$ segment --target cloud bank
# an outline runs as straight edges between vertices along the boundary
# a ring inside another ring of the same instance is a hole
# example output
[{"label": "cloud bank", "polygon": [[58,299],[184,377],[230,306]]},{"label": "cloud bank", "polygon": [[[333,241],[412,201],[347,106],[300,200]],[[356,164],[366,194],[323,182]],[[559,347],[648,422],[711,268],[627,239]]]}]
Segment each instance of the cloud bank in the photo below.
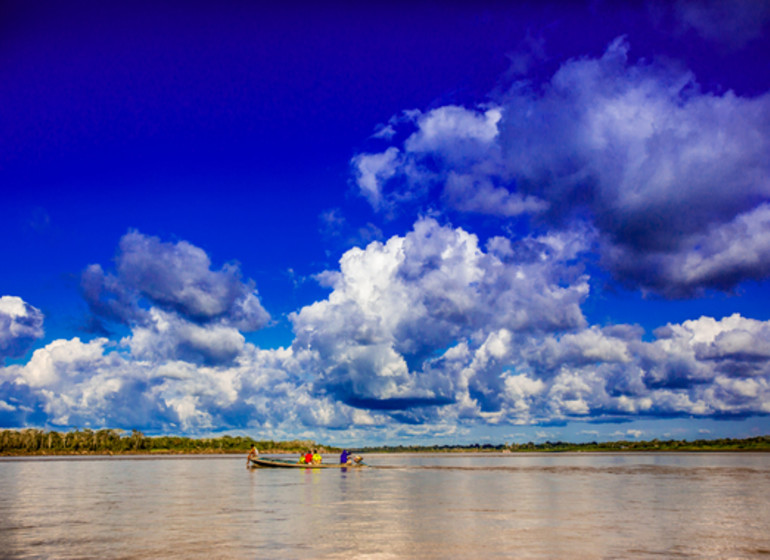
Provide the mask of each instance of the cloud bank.
[{"label": "cloud bank", "polygon": [[[489,103],[471,108],[449,105],[397,115],[376,135],[382,149],[354,156],[350,164],[359,193],[382,217],[413,216],[410,230],[343,252],[338,265],[315,276],[329,295],[289,314],[295,339],[286,348],[262,349],[247,337],[271,321],[252,280],[243,278],[237,262],[214,268],[207,252],[187,241],[169,242],[131,230],[119,242],[113,269],[92,263],[81,273],[81,292],[92,316],[93,337],[52,340],[20,360],[43,335],[43,313],[13,294],[0,299],[0,423],[4,426],[103,426],[186,433],[242,429],[277,437],[311,435],[341,430],[352,440],[371,434],[453,434],[461,426],[523,426],[678,417],[720,419],[768,415],[770,406],[770,323],[736,314],[721,318],[703,316],[661,326],[649,334],[635,324],[594,325],[584,315],[595,273],[608,274],[618,283],[666,298],[689,298],[708,290],[732,290],[749,280],[767,281],[770,268],[770,93],[751,98],[702,91],[692,74],[669,63],[629,59],[630,46],[621,38],[609,45],[602,57],[567,60],[545,83],[518,82]],[[485,238],[451,223],[455,216],[480,215],[495,233]],[[340,218],[331,212],[323,220],[328,226]],[[697,28],[696,12],[682,12]]]},{"label": "cloud bank", "polygon": [[394,121],[415,129],[400,146],[390,146],[383,153],[361,154],[352,159],[359,189],[375,208],[403,207],[405,201],[426,201],[437,192],[448,210],[504,217],[529,216],[549,229],[577,220],[587,222],[599,233],[601,263],[621,282],[669,297],[689,297],[705,289],[729,290],[744,281],[769,278],[770,246],[770,159],[770,93],[754,98],[702,92],[691,74],[672,65],[646,61],[628,62],[629,45],[621,37],[610,45],[602,57],[566,61],[546,84],[516,83],[492,105],[469,109],[456,106],[439,107],[426,113],[413,111]]},{"label": "cloud bank", "polygon": [[[600,326],[588,324],[580,308],[589,295],[588,279],[577,263],[584,250],[583,232],[575,231],[519,239],[491,238],[483,248],[474,234],[424,217],[405,235],[350,250],[341,257],[339,269],[322,273],[318,279],[332,289],[329,296],[291,314],[296,339],[289,348],[261,349],[246,341],[219,313],[211,321],[195,322],[169,307],[133,310],[129,335],[116,342],[107,338],[56,340],[34,351],[29,361],[0,368],[0,418],[5,426],[23,426],[31,422],[53,426],[103,426],[192,433],[226,429],[245,429],[286,436],[342,430],[349,436],[414,429],[433,434],[450,433],[459,426],[541,425],[574,421],[617,422],[627,419],[683,417],[734,418],[770,414],[770,323],[733,315],[720,320],[708,317],[660,327],[648,341],[642,329],[632,325]],[[19,329],[20,320],[2,322],[1,341],[41,335],[42,315],[17,297],[0,299],[5,316],[26,318],[28,326]],[[139,282],[131,285],[137,294],[151,293]]]}]

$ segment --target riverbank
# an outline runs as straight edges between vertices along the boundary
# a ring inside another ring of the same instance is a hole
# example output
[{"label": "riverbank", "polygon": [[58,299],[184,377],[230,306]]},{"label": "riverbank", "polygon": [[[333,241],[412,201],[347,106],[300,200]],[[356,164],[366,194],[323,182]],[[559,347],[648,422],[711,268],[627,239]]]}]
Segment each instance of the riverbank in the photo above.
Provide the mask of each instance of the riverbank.
[{"label": "riverbank", "polygon": [[[224,435],[216,438],[193,438],[173,436],[147,436],[135,430],[129,434],[118,430],[77,430],[64,433],[34,429],[0,431],[0,456],[113,455],[161,455],[246,454],[253,444],[263,454],[299,454],[315,448],[322,454],[338,454],[342,448],[317,443],[311,440],[297,440],[278,442],[271,440],[256,440],[249,437]],[[497,444],[394,446],[375,446],[349,447],[350,451],[361,454],[384,453],[520,453],[543,452],[717,452],[770,451],[770,436],[764,435],[745,439],[681,440],[622,441],[580,443],[556,442]]]},{"label": "riverbank", "polygon": [[246,454],[253,444],[262,454],[295,454],[304,453],[311,449],[317,449],[324,453],[337,453],[342,450],[333,447],[319,444],[311,440],[297,440],[278,442],[271,440],[256,440],[250,437],[225,435],[214,438],[194,438],[174,436],[147,436],[136,430],[129,433],[114,429],[90,430],[76,430],[64,433],[34,429],[0,430],[0,456],[71,455],[191,454]]},{"label": "riverbank", "polygon": [[573,452],[701,452],[715,452],[770,451],[770,436],[765,435],[750,438],[738,439],[727,438],[708,440],[668,440],[630,441],[624,440],[605,442],[572,443],[559,441],[555,442],[546,441],[541,443],[509,444],[494,445],[490,444],[427,446],[373,446],[356,448],[352,450],[361,453],[468,453],[476,452],[483,453]]}]

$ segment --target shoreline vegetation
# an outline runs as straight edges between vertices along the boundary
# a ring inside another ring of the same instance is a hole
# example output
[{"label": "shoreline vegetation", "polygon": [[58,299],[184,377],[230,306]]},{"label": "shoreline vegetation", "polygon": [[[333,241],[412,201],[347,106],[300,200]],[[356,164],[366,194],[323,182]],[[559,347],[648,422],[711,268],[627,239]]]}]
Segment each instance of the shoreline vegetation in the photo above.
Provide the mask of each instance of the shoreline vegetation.
[{"label": "shoreline vegetation", "polygon": [[[136,430],[129,433],[116,429],[78,430],[62,433],[37,429],[0,430],[0,456],[93,455],[155,454],[164,455],[191,454],[246,454],[253,444],[263,454],[299,454],[311,449],[318,449],[320,453],[339,453],[342,448],[320,444],[310,440],[295,440],[278,442],[270,440],[256,440],[249,437],[224,435],[214,438],[193,438],[177,436],[147,436]],[[580,443],[558,442],[496,444],[381,446],[349,447],[350,452],[361,453],[522,453],[531,452],[633,452],[656,451],[674,452],[723,451],[770,451],[770,435],[739,439],[684,440],[618,441]]]},{"label": "shoreline vegetation", "polygon": [[391,453],[430,452],[434,453],[449,452],[478,452],[515,453],[538,452],[615,452],[619,451],[638,452],[652,451],[677,452],[757,451],[770,452],[770,435],[739,439],[728,438],[708,440],[699,439],[691,441],[683,440],[666,440],[634,441],[622,440],[602,442],[573,443],[560,441],[536,443],[531,442],[520,444],[515,443],[494,445],[488,444],[425,446],[382,446],[357,448],[351,450],[362,453]]},{"label": "shoreline vegetation", "polygon": [[189,454],[246,454],[253,444],[262,454],[284,454],[305,452],[309,449],[318,449],[322,452],[334,453],[342,450],[333,447],[321,445],[309,440],[296,440],[280,442],[269,440],[256,440],[249,437],[224,435],[214,438],[193,438],[178,436],[145,436],[141,431],[133,430],[129,433],[118,429],[85,430],[76,430],[64,433],[34,429],[0,430],[0,456],[67,455],[112,455],[151,454],[166,455]]}]

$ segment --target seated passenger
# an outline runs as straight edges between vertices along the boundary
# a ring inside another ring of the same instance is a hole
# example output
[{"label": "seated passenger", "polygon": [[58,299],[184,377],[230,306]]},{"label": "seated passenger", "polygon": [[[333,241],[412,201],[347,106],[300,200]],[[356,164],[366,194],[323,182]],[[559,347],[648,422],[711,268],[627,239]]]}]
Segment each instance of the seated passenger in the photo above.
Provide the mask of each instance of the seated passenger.
[{"label": "seated passenger", "polygon": [[305,464],[312,464],[313,460],[313,454],[309,449],[308,451],[305,455]]},{"label": "seated passenger", "polygon": [[312,460],[313,464],[321,464],[322,460],[322,458],[320,454],[315,450],[313,451]]},{"label": "seated passenger", "polygon": [[251,459],[255,459],[258,458],[258,451],[255,446],[256,445],[252,445],[248,455],[247,458],[247,466],[249,466],[250,465]]}]

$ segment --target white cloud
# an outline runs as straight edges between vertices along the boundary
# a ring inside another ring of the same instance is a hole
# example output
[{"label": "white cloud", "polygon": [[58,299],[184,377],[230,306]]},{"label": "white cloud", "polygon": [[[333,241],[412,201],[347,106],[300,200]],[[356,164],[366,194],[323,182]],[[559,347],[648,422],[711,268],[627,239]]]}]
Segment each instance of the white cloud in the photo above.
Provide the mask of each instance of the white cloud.
[{"label": "white cloud", "polygon": [[82,276],[83,293],[97,322],[102,319],[129,325],[133,332],[123,340],[135,357],[146,360],[180,359],[211,365],[231,362],[243,351],[245,339],[241,332],[255,331],[266,325],[270,317],[262,306],[252,281],[243,282],[238,264],[225,264],[220,271],[211,270],[211,262],[204,251],[187,242],[167,243],[137,232],[130,232],[121,239],[116,275],[105,273],[99,264],[88,266]]},{"label": "white cloud", "polygon": [[[388,201],[388,209],[401,202],[421,200],[425,209],[441,201],[446,209],[505,217],[528,215],[557,228],[575,220],[590,221],[589,229],[596,229],[602,263],[618,280],[672,297],[689,296],[705,288],[728,289],[747,279],[764,279],[770,275],[770,222],[767,209],[770,191],[770,93],[748,99],[729,91],[718,95],[701,91],[693,75],[672,65],[645,61],[629,64],[629,46],[622,37],[611,43],[602,57],[567,60],[546,84],[515,83],[491,108],[440,107],[396,123],[417,129],[399,147],[391,146],[377,156],[388,164],[376,178],[377,201]],[[359,185],[364,191],[376,183],[366,182],[359,174]]]},{"label": "white cloud", "polygon": [[765,352],[768,324],[736,315],[720,320],[703,318],[657,329],[657,340],[644,342],[642,328],[626,325],[601,327],[587,325],[579,308],[588,291],[585,278],[571,274],[568,263],[585,250],[585,232],[553,234],[516,242],[501,237],[489,239],[485,254],[474,235],[423,218],[408,235],[345,253],[338,270],[321,276],[333,290],[328,299],[302,309],[292,317],[297,337],[293,348],[306,350],[318,360],[316,386],[330,396],[359,407],[380,410],[398,421],[428,423],[472,420],[489,424],[504,422],[526,424],[584,418],[654,417],[683,415],[712,416],[762,414],[770,361]]},{"label": "white cloud", "polygon": [[101,338],[85,343],[78,338],[68,340],[59,339],[52,342],[43,348],[36,350],[25,366],[17,369],[21,375],[19,380],[32,387],[44,387],[54,389],[60,388],[66,384],[80,381],[90,374],[90,369],[96,364],[104,363],[104,352],[109,340]]},{"label": "white cloud", "polygon": [[380,210],[382,203],[382,183],[395,175],[399,162],[399,149],[390,146],[385,152],[378,154],[360,154],[355,157],[352,162],[357,174],[357,182],[362,194],[369,202],[375,210]]},{"label": "white cloud", "polygon": [[132,355],[139,359],[153,360],[164,359],[182,359],[193,362],[220,363],[232,361],[243,351],[245,340],[242,334],[236,329],[224,323],[209,323],[201,325],[182,319],[178,315],[153,308],[149,310],[147,320],[134,328],[130,337],[125,338],[123,342],[130,347]]},{"label": "white cloud", "polygon": [[[759,350],[747,354],[746,345],[757,347],[744,335],[748,330],[755,336],[763,336],[770,323],[751,320],[735,315],[719,321],[705,318],[659,329],[657,341],[643,342],[641,329],[621,325],[599,329],[594,326],[557,335],[533,333],[494,333],[475,350],[454,351],[453,359],[436,359],[428,369],[434,381],[442,378],[434,369],[442,368],[454,380],[454,403],[441,409],[445,418],[474,418],[483,422],[509,422],[515,424],[533,424],[582,418],[609,419],[690,415],[705,417],[739,416],[765,413],[770,375],[770,359]],[[738,344],[729,341],[735,335]]]},{"label": "white cloud", "polygon": [[697,320],[686,321],[679,325],[668,325],[656,331],[659,339],[654,345],[655,349],[667,357],[666,368],[660,368],[650,372],[651,377],[658,383],[670,384],[690,380],[714,380],[719,374],[734,377],[767,377],[770,373],[770,353],[767,349],[770,338],[770,323],[744,318],[737,313],[718,321],[709,317],[702,317]]},{"label": "white cloud", "polygon": [[[440,348],[433,346],[424,361],[409,368],[410,355],[398,353],[398,317],[381,317],[392,329],[383,331],[373,318],[359,322],[334,345],[306,331],[292,348],[261,350],[247,343],[229,363],[197,365],[157,353],[129,352],[100,338],[85,343],[79,339],[57,340],[36,351],[27,364],[0,367],[0,410],[6,419],[38,412],[53,426],[138,427],[152,431],[198,432],[226,428],[243,428],[290,435],[310,428],[318,433],[338,429],[395,435],[404,425],[419,424],[424,433],[439,433],[457,425],[534,424],[567,421],[679,416],[722,417],[767,414],[770,397],[770,357],[756,347],[766,334],[770,324],[735,315],[719,320],[706,317],[658,329],[656,341],[643,342],[641,330],[622,326],[603,328],[575,326],[560,334],[525,330],[472,328],[462,341]],[[296,325],[340,334],[340,325],[362,311],[296,316]],[[326,311],[343,304],[346,294],[334,291],[323,307]],[[367,293],[370,298],[380,297],[373,286]]]},{"label": "white cloud", "polygon": [[108,320],[133,324],[148,319],[143,301],[154,307],[175,313],[181,318],[194,322],[226,322],[233,327],[243,331],[255,331],[265,326],[271,317],[260,303],[253,281],[242,282],[238,264],[225,264],[219,271],[211,270],[211,261],[203,250],[185,241],[170,244],[132,230],[122,237],[117,258],[117,276],[106,274],[99,265],[91,265],[83,272],[82,283],[83,293],[95,315]]},{"label": "white cloud", "polygon": [[236,360],[226,365],[207,366],[156,356],[134,356],[112,346],[104,339],[96,339],[87,343],[73,339],[54,341],[37,351],[27,364],[0,368],[0,401],[5,403],[0,412],[23,417],[25,413],[11,403],[21,400],[31,405],[37,403],[48,424],[59,426],[138,428],[151,431],[192,433],[233,428],[247,428],[292,434],[303,426],[318,429],[382,425],[383,417],[346,406],[327,398],[315,396],[305,378],[313,366],[306,353],[286,349],[260,350],[247,343]]},{"label": "white cloud", "polygon": [[[704,317],[656,329],[654,341],[645,341],[642,329],[629,325],[589,326],[580,308],[588,295],[588,278],[574,265],[590,245],[592,231],[579,228],[520,239],[490,237],[484,251],[475,235],[424,217],[407,234],[347,251],[341,258],[339,269],[318,276],[332,290],[328,297],[291,315],[296,337],[292,347],[263,351],[246,342],[237,325],[238,305],[248,305],[249,296],[234,298],[226,314],[198,321],[172,306],[138,305],[130,296],[121,302],[142,312],[119,346],[105,338],[56,340],[35,351],[27,363],[0,368],[0,409],[6,422],[21,422],[32,414],[53,425],[139,427],[151,430],[197,432],[233,426],[289,434],[308,429],[322,431],[346,428],[404,436],[402,426],[419,425],[428,433],[442,433],[454,425],[528,425],[554,422],[690,415],[719,418],[770,413],[770,323],[735,315],[719,319]],[[5,333],[42,335],[42,314],[19,298],[0,298],[0,311],[8,318]],[[102,285],[116,292],[121,281],[118,275]],[[206,308],[208,298],[191,298]]]},{"label": "white cloud", "polygon": [[[510,192],[501,184],[496,175],[502,169],[499,165],[498,124],[502,117],[501,109],[494,107],[476,111],[457,106],[445,106],[423,113],[415,110],[393,123],[413,125],[417,130],[404,141],[403,151],[393,146],[378,154],[360,154],[352,159],[359,189],[375,210],[391,210],[399,205],[421,199],[428,195],[435,184],[443,185],[443,200],[446,205],[467,212],[488,213],[504,216],[515,216],[528,211],[535,212],[542,210],[546,205],[538,199]],[[438,158],[441,162],[438,169],[431,165],[425,165],[423,158]]]},{"label": "white cloud", "polygon": [[11,405],[5,401],[1,400],[0,401],[0,412],[4,411],[9,412],[15,411],[16,407]]},{"label": "white cloud", "polygon": [[770,275],[770,204],[766,203],[745,213],[739,214],[731,221],[718,226],[699,236],[695,236],[690,242],[692,247],[681,264],[674,262],[670,258],[660,264],[671,269],[668,275],[684,285],[712,284],[717,286],[721,283],[731,284],[732,278],[751,278],[760,279]]},{"label": "white cloud", "polygon": [[426,360],[439,351],[448,360],[453,352],[446,349],[464,341],[487,341],[483,351],[496,353],[488,336],[502,328],[514,331],[573,329],[585,323],[579,306],[588,293],[586,279],[570,271],[563,259],[572,257],[575,245],[567,240],[554,237],[529,239],[510,249],[521,257],[508,261],[481,250],[476,237],[460,229],[440,226],[434,219],[423,219],[414,224],[414,230],[404,237],[393,237],[386,244],[372,243],[365,249],[352,249],[342,256],[339,271],[321,276],[333,290],[328,299],[306,307],[292,317],[296,333],[295,348],[308,348],[318,353],[322,364],[322,387],[345,400],[369,399],[373,400],[450,398],[418,374]]},{"label": "white cloud", "polygon": [[[764,222],[751,214],[770,194],[768,159],[763,156],[770,146],[770,95],[752,99],[738,97],[730,92],[720,96],[699,92],[692,75],[651,63],[627,64],[628,45],[621,39],[612,44],[602,58],[573,60],[562,65],[540,97],[525,90],[512,90],[500,127],[505,160],[523,192],[549,200],[556,216],[586,205],[591,208],[601,234],[604,263],[626,280],[645,283],[663,293],[686,293],[700,286],[726,287],[744,278],[766,277],[760,262],[738,265],[729,253],[744,243],[749,227],[764,228]],[[696,271],[694,260],[712,265],[709,271]],[[752,215],[743,221],[727,227],[742,214]]]},{"label": "white cloud", "polygon": [[0,365],[4,357],[16,357],[22,355],[36,339],[40,338],[44,335],[43,327],[44,317],[40,310],[26,303],[22,298],[7,295],[0,297]]},{"label": "white cloud", "polygon": [[508,217],[516,216],[527,213],[538,213],[547,209],[548,204],[543,200],[530,196],[523,196],[517,193],[513,193],[500,186],[496,186],[490,177],[467,174],[459,174],[453,171],[448,174],[442,196],[448,206],[464,212],[469,212]]},{"label": "white cloud", "polygon": [[469,157],[469,151],[482,150],[493,143],[498,134],[498,124],[502,116],[501,110],[495,107],[488,109],[482,113],[471,111],[459,106],[444,106],[419,115],[416,119],[417,131],[405,141],[405,149],[409,152],[439,152],[446,158],[463,160]]}]

